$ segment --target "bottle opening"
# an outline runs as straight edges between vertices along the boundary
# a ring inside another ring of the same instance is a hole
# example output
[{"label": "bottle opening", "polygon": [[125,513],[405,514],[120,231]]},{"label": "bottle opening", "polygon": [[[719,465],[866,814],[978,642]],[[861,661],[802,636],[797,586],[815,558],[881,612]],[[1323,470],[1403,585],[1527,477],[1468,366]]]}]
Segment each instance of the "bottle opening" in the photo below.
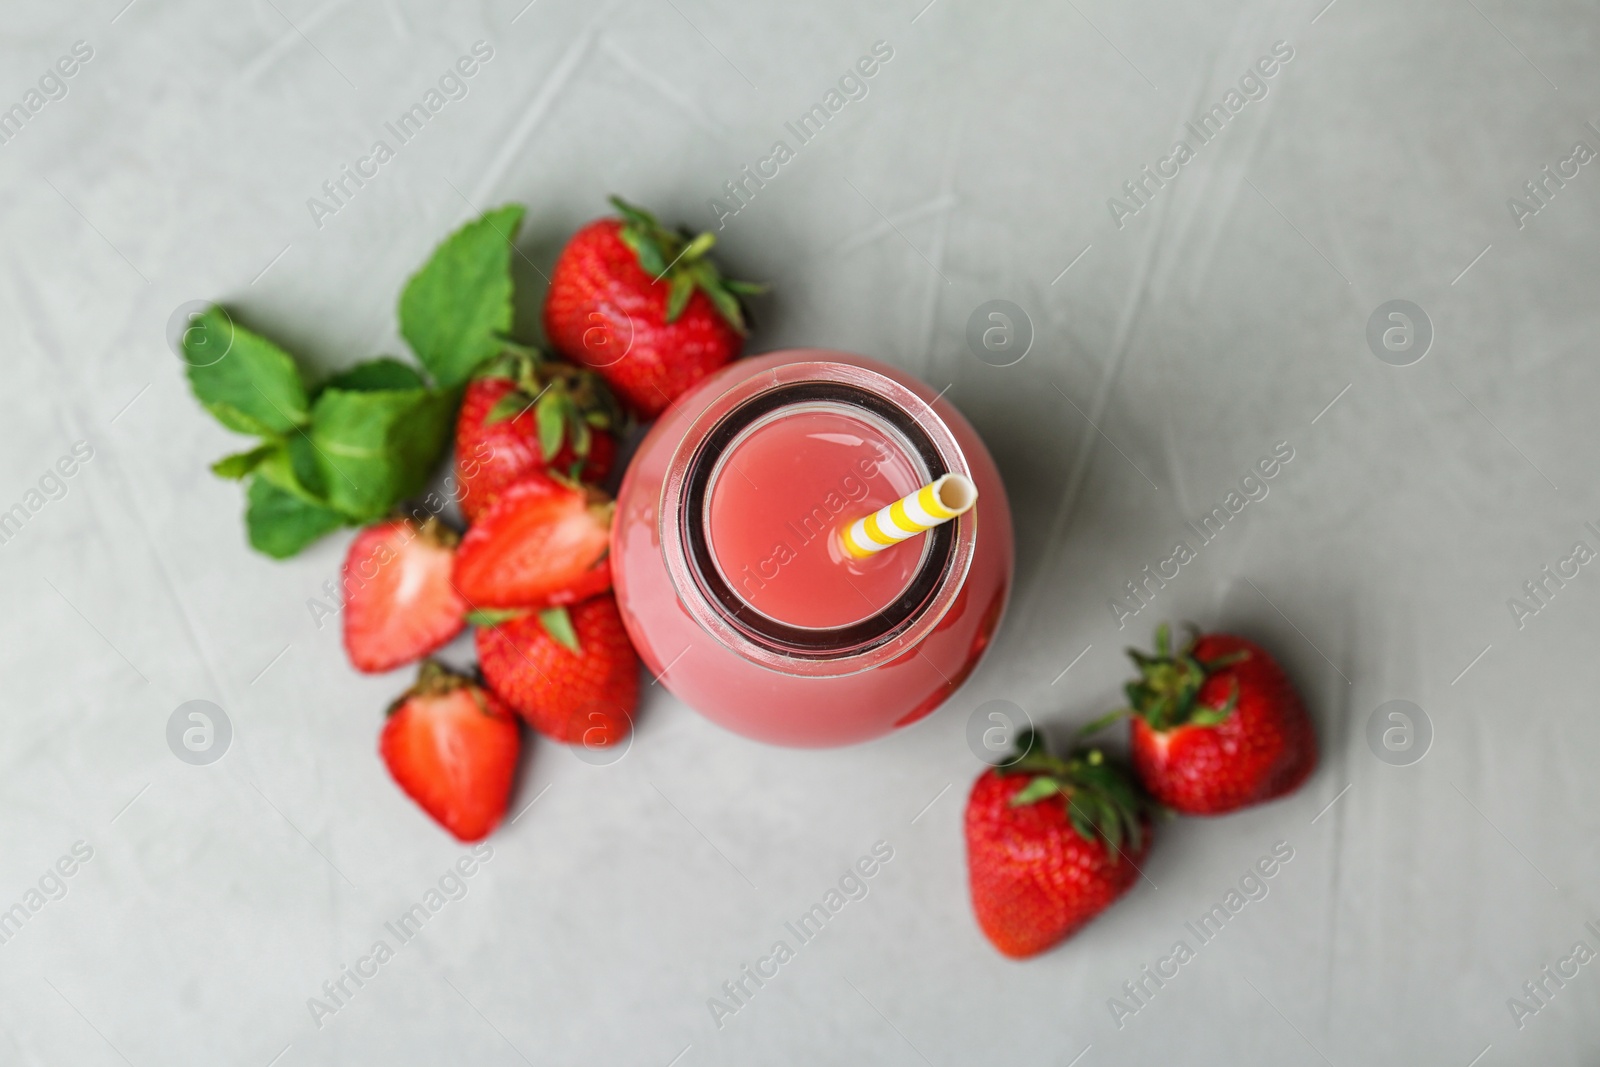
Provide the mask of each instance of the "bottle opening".
[{"label": "bottle opening", "polygon": [[947,473],[945,460],[925,429],[905,409],[864,388],[838,381],[806,381],[776,387],[750,398],[723,416],[705,437],[686,470],[680,524],[687,559],[700,590],[745,637],[785,656],[823,658],[853,654],[891,639],[913,621],[936,593],[954,558],[955,523],[949,523],[864,559],[851,559],[838,540],[843,527]]},{"label": "bottle opening", "polygon": [[926,484],[924,466],[901,434],[879,417],[833,400],[794,404],[758,418],[737,435],[714,463],[702,522],[719,575],[747,605],[774,621],[808,629],[831,629],[858,623],[883,611],[902,595],[920,569],[926,538],[861,559],[841,548],[842,528]]}]

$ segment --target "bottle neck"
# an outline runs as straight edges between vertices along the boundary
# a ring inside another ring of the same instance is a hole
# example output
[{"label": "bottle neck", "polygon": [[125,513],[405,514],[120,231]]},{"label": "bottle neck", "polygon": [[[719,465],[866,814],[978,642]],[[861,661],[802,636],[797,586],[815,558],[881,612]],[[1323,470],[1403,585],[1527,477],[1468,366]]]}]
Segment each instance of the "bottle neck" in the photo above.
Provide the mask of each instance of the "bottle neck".
[{"label": "bottle neck", "polygon": [[756,609],[733,587],[716,558],[708,516],[711,495],[729,454],[746,435],[779,420],[822,409],[844,413],[880,429],[887,448],[898,448],[928,482],[949,472],[970,473],[952,434],[927,403],[903,386],[875,372],[847,364],[789,365],[735,386],[706,409],[685,434],[662,492],[662,545],[669,572],[684,608],[719,642],[760,665],[787,674],[829,676],[856,673],[892,659],[921,641],[952,605],[970,564],[977,517],[972,513],[927,532],[921,545],[897,546],[896,551],[919,552],[920,559],[904,590],[867,617],[843,625],[821,628],[795,625]]}]

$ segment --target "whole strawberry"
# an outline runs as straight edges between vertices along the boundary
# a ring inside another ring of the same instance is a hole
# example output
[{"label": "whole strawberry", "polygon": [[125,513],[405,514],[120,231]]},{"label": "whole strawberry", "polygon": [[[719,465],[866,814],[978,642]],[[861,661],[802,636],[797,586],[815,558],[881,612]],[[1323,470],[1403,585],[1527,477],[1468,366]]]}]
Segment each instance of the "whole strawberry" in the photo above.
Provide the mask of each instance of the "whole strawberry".
[{"label": "whole strawberry", "polygon": [[457,535],[432,518],[419,525],[409,520],[388,521],[364,528],[351,543],[343,568],[344,609],[342,638],[352,664],[363,672],[383,672],[414,661],[446,644],[464,628],[467,605],[456,592],[451,579]]},{"label": "whole strawberry", "polygon": [[468,522],[475,520],[499,492],[531,472],[549,468],[563,475],[596,485],[606,480],[617,452],[614,432],[621,424],[609,391],[593,372],[550,360],[539,360],[531,353],[515,352],[500,357],[468,384],[457,421],[456,438],[457,497]]},{"label": "whole strawberry", "polygon": [[971,896],[979,927],[1003,955],[1020,959],[1040,953],[1067,938],[1125,893],[1139,876],[1138,866],[1150,847],[1153,832],[1148,803],[1125,773],[1106,761],[1098,749],[1081,750],[1065,760],[1048,755],[1038,734],[1028,731],[1019,740],[1018,754],[1010,764],[989,770],[978,778],[967,801],[965,828]]},{"label": "whole strawberry", "polygon": [[1222,814],[1289,794],[1301,785],[1315,768],[1319,748],[1311,721],[1285,673],[1266,651],[1244,638],[1221,634],[1198,634],[1174,655],[1168,629],[1164,624],[1156,630],[1156,656],[1129,650],[1142,676],[1126,687],[1131,717],[1131,752],[1133,764],[1146,789],[1161,803],[1185,814],[1206,815]]},{"label": "whole strawberry", "polygon": [[476,640],[481,670],[490,688],[543,735],[564,743],[598,747],[616,743],[628,735],[638,698],[638,659],[626,633],[615,598],[606,593],[573,606],[522,615],[477,629]]},{"label": "whole strawberry", "polygon": [[711,232],[694,237],[662,226],[652,215],[613,196],[611,201],[622,217],[595,220],[578,231],[564,247],[552,272],[543,314],[545,332],[551,344],[569,360],[595,368],[633,410],[646,419],[659,415],[680,395],[738,355],[746,329],[739,297],[762,292],[763,286],[723,278],[707,254],[716,240]]},{"label": "whole strawberry", "polygon": [[524,609],[574,603],[610,589],[609,536],[614,504],[604,494],[536,470],[499,493],[461,540],[452,572],[455,588],[471,608]]},{"label": "whole strawberry", "polygon": [[416,685],[392,705],[380,738],[380,755],[400,788],[456,838],[469,843],[486,837],[504,816],[522,745],[516,719],[493,693],[431,661],[422,664]]}]

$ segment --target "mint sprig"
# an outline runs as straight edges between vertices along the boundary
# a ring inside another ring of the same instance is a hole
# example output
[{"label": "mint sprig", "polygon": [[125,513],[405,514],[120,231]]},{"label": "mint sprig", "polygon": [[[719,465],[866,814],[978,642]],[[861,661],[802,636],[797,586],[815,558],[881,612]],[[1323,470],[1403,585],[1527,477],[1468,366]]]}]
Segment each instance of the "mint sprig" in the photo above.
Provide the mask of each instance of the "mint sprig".
[{"label": "mint sprig", "polygon": [[182,338],[188,380],[197,399],[225,428],[259,438],[255,446],[219,459],[211,468],[221,478],[247,481],[246,525],[251,546],[273,558],[287,558],[336,528],[373,522],[422,489],[448,446],[462,386],[480,366],[501,353],[512,324],[511,245],[523,215],[523,207],[509,204],[467,224],[446,239],[408,283],[400,301],[400,328],[427,372],[389,356],[368,360],[338,373],[311,390],[296,359],[273,341],[244,327],[218,305],[194,319]]}]

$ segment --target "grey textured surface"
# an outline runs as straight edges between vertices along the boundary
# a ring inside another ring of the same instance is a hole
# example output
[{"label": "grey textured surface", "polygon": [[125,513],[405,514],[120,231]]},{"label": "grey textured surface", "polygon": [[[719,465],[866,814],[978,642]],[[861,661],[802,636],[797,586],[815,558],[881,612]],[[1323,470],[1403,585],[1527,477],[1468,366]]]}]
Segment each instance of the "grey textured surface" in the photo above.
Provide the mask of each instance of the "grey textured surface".
[{"label": "grey textured surface", "polygon": [[[1600,1054],[1600,973],[1585,965],[1519,1027],[1507,1003],[1599,921],[1593,657],[1600,581],[1584,566],[1519,623],[1507,602],[1583,542],[1600,549],[1595,483],[1600,168],[1584,165],[1520,228],[1506,201],[1582,142],[1600,150],[1596,10],[1580,0],[1198,2],[739,4],[721,0],[419,2],[102,0],[8,10],[0,95],[9,106],[80,39],[95,55],[0,153],[0,508],[20,502],[76,440],[95,454],[0,550],[4,730],[0,748],[0,907],[19,901],[78,840],[94,853],[0,950],[0,1061],[19,1064],[547,1064],[1078,1063],[1580,1064]],[[601,769],[539,744],[513,804],[538,803],[492,838],[493,860],[322,1026],[307,1006],[463,853],[394,790],[374,752],[380,716],[402,677],[358,677],[306,606],[338,568],[348,533],[279,564],[244,547],[238,490],[205,470],[235,443],[194,405],[161,334],[175,306],[218,297],[323,368],[399,347],[392,310],[403,277],[473,208],[514,199],[532,208],[521,250],[543,269],[565,235],[618,191],[699,226],[722,188],[881,39],[894,59],[721,230],[729,267],[772,283],[752,348],[815,344],[875,354],[948,388],[1000,459],[1018,520],[1018,593],[991,658],[942,712],[884,742],[830,753],[766,749],[714,729],[653,685],[627,758]],[[970,919],[959,820],[977,763],[963,741],[970,711],[1001,698],[1063,729],[1114,705],[1129,644],[1161,616],[1239,630],[1278,652],[1309,700],[1325,759],[1296,796],[1234,817],[1167,825],[1138,888],[1070,943],[1026,964],[999,959]],[[314,225],[306,202],[479,39],[495,58],[337,214]],[[720,1030],[706,1004],[880,839],[894,860]],[[1280,40],[1294,59],[1120,229],[1106,204]],[[1109,604],[1281,440],[1295,459],[1122,630]],[[1295,858],[1120,1029],[1107,1005],[1279,840]],[[999,369],[966,350],[968,314],[994,297],[1025,308],[1037,336],[1024,361]],[[195,698],[223,706],[235,729],[229,752],[209,767],[174,760],[163,734],[173,708]],[[1426,359],[1396,368],[1367,349],[1368,315],[1393,298],[1420,304],[1437,332]],[[1421,763],[1388,766],[1367,746],[1368,717],[1393,698],[1423,707],[1435,734]]]}]

